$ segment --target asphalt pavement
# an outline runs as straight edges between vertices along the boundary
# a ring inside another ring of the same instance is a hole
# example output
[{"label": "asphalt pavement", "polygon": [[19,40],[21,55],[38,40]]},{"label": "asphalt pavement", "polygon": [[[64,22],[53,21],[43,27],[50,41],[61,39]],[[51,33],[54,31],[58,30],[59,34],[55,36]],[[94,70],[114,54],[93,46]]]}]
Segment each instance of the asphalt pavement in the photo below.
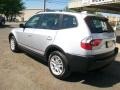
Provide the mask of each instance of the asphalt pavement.
[{"label": "asphalt pavement", "polygon": [[[68,79],[64,80],[59,80],[52,76],[47,66],[47,63],[40,59],[27,54],[22,52],[20,53],[14,53],[10,51],[9,47],[8,36],[11,29],[19,26],[18,23],[7,23],[6,26],[0,28],[0,90],[119,90],[120,88],[120,55],[119,53],[115,61],[107,68],[101,71],[92,72],[85,74],[77,73],[73,73]],[[120,38],[120,33],[118,30],[117,32],[117,45],[120,49],[120,41],[119,36]]]}]

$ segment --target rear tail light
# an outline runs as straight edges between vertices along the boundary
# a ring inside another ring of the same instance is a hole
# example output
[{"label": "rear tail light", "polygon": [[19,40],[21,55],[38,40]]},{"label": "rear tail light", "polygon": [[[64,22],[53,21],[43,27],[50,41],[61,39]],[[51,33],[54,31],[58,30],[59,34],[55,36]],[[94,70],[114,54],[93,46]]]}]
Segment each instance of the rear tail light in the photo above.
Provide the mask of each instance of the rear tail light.
[{"label": "rear tail light", "polygon": [[87,38],[82,40],[81,45],[82,48],[87,50],[91,50],[96,47],[100,45],[102,40],[103,39],[93,39],[90,37]]},{"label": "rear tail light", "polygon": [[100,39],[95,39],[91,41],[91,45],[94,47],[99,46],[102,40]]}]

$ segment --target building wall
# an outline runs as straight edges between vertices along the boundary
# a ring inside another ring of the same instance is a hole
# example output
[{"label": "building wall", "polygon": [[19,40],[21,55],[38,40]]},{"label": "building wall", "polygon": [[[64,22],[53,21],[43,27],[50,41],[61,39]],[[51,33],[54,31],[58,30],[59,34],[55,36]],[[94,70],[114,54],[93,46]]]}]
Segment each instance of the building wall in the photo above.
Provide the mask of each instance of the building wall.
[{"label": "building wall", "polygon": [[30,17],[39,12],[42,12],[44,10],[40,9],[26,9],[20,12],[22,13],[22,14],[16,17],[17,21],[27,21]]},{"label": "building wall", "polygon": [[94,5],[99,5],[104,4],[115,3],[120,2],[120,0],[70,0],[68,6],[70,8],[75,8],[87,6]]},{"label": "building wall", "polygon": [[107,18],[108,18],[111,25],[114,26],[116,26],[119,22],[120,24],[120,17],[112,16],[107,16]]}]

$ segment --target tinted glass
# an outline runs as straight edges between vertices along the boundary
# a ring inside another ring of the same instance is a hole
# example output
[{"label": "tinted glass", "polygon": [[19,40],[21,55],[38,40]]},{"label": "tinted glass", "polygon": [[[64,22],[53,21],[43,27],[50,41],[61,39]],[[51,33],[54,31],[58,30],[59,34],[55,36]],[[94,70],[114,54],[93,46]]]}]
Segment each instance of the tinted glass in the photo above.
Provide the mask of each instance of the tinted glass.
[{"label": "tinted glass", "polygon": [[25,25],[27,28],[36,28],[39,20],[41,18],[39,17],[41,16],[38,15],[34,16],[27,21]]},{"label": "tinted glass", "polygon": [[59,29],[59,19],[60,15],[56,14],[44,14],[42,18],[42,20],[39,25],[39,28],[48,29]]},{"label": "tinted glass", "polygon": [[76,27],[77,26],[77,22],[75,17],[73,16],[67,15],[63,15],[62,26],[64,28],[69,28]]},{"label": "tinted glass", "polygon": [[109,23],[108,24],[108,20],[105,18],[92,16],[88,16],[90,17],[86,17],[85,20],[87,24],[90,29],[91,33],[96,33],[109,32],[113,32],[113,30]]}]

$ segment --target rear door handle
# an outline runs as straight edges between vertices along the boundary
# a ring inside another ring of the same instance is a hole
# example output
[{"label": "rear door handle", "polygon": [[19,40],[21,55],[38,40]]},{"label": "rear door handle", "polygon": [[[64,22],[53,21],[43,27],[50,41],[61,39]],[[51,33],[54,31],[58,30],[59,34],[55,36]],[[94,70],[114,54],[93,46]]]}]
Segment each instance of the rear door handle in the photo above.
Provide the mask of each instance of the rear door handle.
[{"label": "rear door handle", "polygon": [[47,40],[52,40],[52,38],[53,37],[49,36],[48,35]]}]

